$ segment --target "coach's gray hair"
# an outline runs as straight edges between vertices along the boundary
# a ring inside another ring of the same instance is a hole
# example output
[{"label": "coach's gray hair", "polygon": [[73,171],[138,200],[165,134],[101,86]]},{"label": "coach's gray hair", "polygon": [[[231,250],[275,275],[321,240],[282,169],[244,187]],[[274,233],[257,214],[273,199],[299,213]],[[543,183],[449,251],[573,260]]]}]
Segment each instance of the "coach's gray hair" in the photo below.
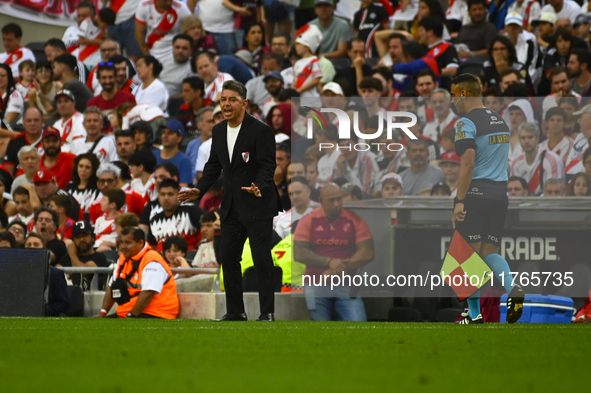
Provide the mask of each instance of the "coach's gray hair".
[{"label": "coach's gray hair", "polygon": [[533,122],[526,122],[521,124],[518,128],[517,133],[518,133],[518,137],[520,136],[522,131],[526,131],[534,133],[537,138],[541,137],[540,136],[540,130],[537,124]]},{"label": "coach's gray hair", "polygon": [[245,86],[241,83],[235,80],[232,80],[224,82],[222,90],[231,90],[237,92],[243,100],[245,100],[247,96],[247,90]]},{"label": "coach's gray hair", "polygon": [[39,160],[40,156],[38,151],[35,147],[28,145],[20,148],[17,154],[17,156],[20,164],[21,159],[23,154],[27,154],[33,152],[35,152],[37,160],[38,158]]},{"label": "coach's gray hair", "polygon": [[204,114],[209,111],[212,111],[213,113],[214,107],[210,106],[207,106],[202,108],[197,112],[196,119],[195,117],[196,122],[202,122],[203,120]]},{"label": "coach's gray hair", "polygon": [[102,121],[103,117],[102,110],[96,106],[90,106],[85,109],[83,113],[85,119],[86,117],[86,115],[90,113],[97,113]]},{"label": "coach's gray hair", "polygon": [[566,185],[564,180],[560,178],[551,178],[547,180],[546,180],[544,184],[544,188],[546,188],[546,186],[553,184],[560,184],[563,192],[564,194],[566,190]]},{"label": "coach's gray hair", "polygon": [[103,173],[109,173],[114,174],[117,179],[119,177],[121,173],[121,169],[114,164],[110,163],[105,163],[100,165],[97,171],[97,177],[101,177]]},{"label": "coach's gray hair", "polygon": [[434,94],[439,93],[443,94],[446,98],[451,98],[451,96],[450,92],[442,88],[437,88],[432,91],[431,96],[431,98]]}]

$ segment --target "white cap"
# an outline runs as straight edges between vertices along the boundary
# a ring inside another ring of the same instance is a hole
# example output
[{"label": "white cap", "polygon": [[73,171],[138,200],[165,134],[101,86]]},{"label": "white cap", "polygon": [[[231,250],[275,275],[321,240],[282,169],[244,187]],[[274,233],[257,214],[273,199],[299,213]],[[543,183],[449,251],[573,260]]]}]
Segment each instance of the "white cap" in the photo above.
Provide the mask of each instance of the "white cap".
[{"label": "white cap", "polygon": [[322,92],[328,91],[332,91],[334,93],[338,95],[344,96],[344,93],[341,86],[338,83],[334,82],[330,82],[323,86]]},{"label": "white cap", "polygon": [[506,26],[507,25],[512,24],[516,24],[520,26],[523,26],[523,20],[522,16],[516,13],[512,13],[508,15],[507,15],[504,22]]},{"label": "white cap", "polygon": [[403,182],[401,176],[397,174],[392,172],[393,173],[388,173],[382,176],[382,177],[381,181],[382,185],[387,181],[393,180],[399,183],[401,187],[403,186]]},{"label": "white cap", "polygon": [[219,104],[217,105],[216,105],[213,111],[212,116],[216,116],[215,115],[222,112],[221,107]]},{"label": "white cap", "polygon": [[309,47],[311,52],[314,53],[316,52],[319,46],[322,39],[322,33],[316,25],[308,24],[303,27],[299,29],[297,33],[299,34],[296,38],[295,42]]},{"label": "white cap", "polygon": [[546,22],[555,25],[557,20],[557,17],[556,13],[552,12],[542,12],[539,18],[534,24],[537,24],[541,22]]}]

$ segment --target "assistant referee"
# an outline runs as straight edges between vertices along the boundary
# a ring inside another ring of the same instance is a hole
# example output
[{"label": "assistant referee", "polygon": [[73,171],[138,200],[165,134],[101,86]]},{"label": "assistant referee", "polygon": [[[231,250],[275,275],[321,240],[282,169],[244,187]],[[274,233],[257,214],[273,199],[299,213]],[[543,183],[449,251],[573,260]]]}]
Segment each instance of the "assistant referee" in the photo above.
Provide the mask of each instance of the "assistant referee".
[{"label": "assistant referee", "polygon": [[[463,236],[485,261],[508,292],[507,308],[507,323],[514,323],[520,318],[525,294],[519,286],[513,285],[508,263],[498,252],[508,206],[507,183],[508,178],[507,171],[508,155],[510,147],[510,130],[501,115],[484,107],[482,100],[481,86],[478,78],[470,74],[463,74],[453,79],[451,91],[452,101],[458,114],[463,116],[456,122],[455,143],[455,151],[461,158],[460,173],[452,220],[453,227]],[[478,291],[468,298],[469,315],[458,323],[462,324],[484,323],[480,311],[480,295]]]}]

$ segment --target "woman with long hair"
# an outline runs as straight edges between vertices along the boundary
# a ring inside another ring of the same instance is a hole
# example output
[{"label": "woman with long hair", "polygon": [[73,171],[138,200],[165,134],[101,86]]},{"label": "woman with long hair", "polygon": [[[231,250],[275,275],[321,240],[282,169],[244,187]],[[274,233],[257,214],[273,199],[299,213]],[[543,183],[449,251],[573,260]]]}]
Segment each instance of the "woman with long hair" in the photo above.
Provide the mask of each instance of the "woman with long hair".
[{"label": "woman with long hair", "polygon": [[100,165],[100,162],[94,153],[86,153],[78,156],[74,159],[74,167],[71,182],[66,186],[65,191],[72,195],[76,199],[80,206],[80,220],[83,220],[84,213],[89,211],[92,202],[96,200],[100,193],[97,187],[97,171]]},{"label": "woman with long hair", "polygon": [[559,66],[566,68],[568,64],[571,50],[573,48],[574,38],[570,29],[566,27],[558,27],[554,33],[553,38],[553,44],[549,47],[543,60],[543,69],[542,78],[540,81],[537,92],[538,96],[546,96],[550,94],[550,82],[547,77],[548,75],[554,67]]},{"label": "woman with long hair", "polygon": [[531,94],[533,94],[533,84],[525,66],[517,60],[517,56],[515,48],[510,39],[505,36],[499,35],[493,39],[489,48],[488,53],[490,59],[484,62],[485,83],[487,86],[498,85],[500,82],[500,78],[499,74],[505,69],[512,68],[518,71],[522,77],[521,78],[520,82],[526,85]]},{"label": "woman with long hair", "polygon": [[141,82],[132,92],[136,99],[137,104],[147,103],[158,107],[166,114],[169,96],[167,88],[158,78],[163,68],[162,64],[154,57],[150,55],[146,55],[137,60],[136,67],[137,75]]},{"label": "woman with long hair", "polygon": [[0,121],[0,157],[4,157],[10,139],[18,135],[20,132],[12,131],[11,124],[18,120],[23,114],[25,107],[23,98],[16,88],[16,83],[13,76],[12,71],[10,66],[0,62]]},{"label": "woman with long hair", "polygon": [[61,83],[53,81],[52,66],[48,60],[41,60],[36,63],[35,81],[34,86],[29,92],[28,103],[29,101],[29,106],[36,107],[42,112],[44,120],[48,120],[57,115],[56,108],[52,106],[51,102],[53,101],[57,91],[61,89]]},{"label": "woman with long hair", "polygon": [[574,175],[569,183],[568,192],[567,196],[591,196],[591,177],[587,174],[583,172],[579,172]]},{"label": "woman with long hair", "polygon": [[247,26],[245,30],[243,46],[237,50],[246,49],[252,54],[252,68],[258,76],[259,75],[262,62],[262,56],[271,51],[270,47],[265,45],[265,31],[262,23],[258,22],[252,22]]},{"label": "woman with long hair", "polygon": [[419,2],[417,14],[414,19],[411,26],[410,31],[415,40],[419,40],[418,30],[419,28],[419,21],[429,16],[435,16],[439,18],[444,24],[443,39],[448,40],[451,38],[448,30],[446,17],[441,5],[438,0],[420,0]]}]

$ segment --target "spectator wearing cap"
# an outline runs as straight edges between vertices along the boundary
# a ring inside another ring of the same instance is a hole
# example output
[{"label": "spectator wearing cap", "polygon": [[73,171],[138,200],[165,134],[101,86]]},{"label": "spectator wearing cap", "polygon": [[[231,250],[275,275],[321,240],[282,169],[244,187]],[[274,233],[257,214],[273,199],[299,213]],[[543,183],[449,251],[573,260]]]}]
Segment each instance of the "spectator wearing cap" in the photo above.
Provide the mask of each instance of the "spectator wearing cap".
[{"label": "spectator wearing cap", "polygon": [[57,111],[61,117],[52,125],[59,133],[61,141],[62,141],[61,150],[65,152],[71,152],[73,147],[74,140],[79,139],[85,140],[87,136],[83,123],[84,115],[76,110],[76,99],[74,95],[70,90],[63,89],[55,95]]},{"label": "spectator wearing cap", "polygon": [[296,54],[301,58],[294,63],[292,71],[292,87],[299,93],[301,98],[315,98],[319,96],[317,88],[323,75],[323,70],[317,56],[315,55],[322,39],[322,34],[317,26],[313,24],[309,24],[300,29],[301,34],[296,33],[296,38],[294,46]]},{"label": "spectator wearing cap", "polygon": [[35,149],[39,148],[41,144],[43,121],[42,113],[36,108],[29,108],[24,112],[23,119],[23,125],[26,130],[16,137],[12,138],[8,144],[6,155],[4,158],[4,165],[8,170],[12,176],[19,176],[17,169],[20,163],[18,156],[21,147],[30,146]]},{"label": "spectator wearing cap", "polygon": [[234,80],[233,76],[227,73],[221,72],[218,69],[218,65],[215,59],[215,55],[210,52],[199,52],[193,59],[194,69],[204,81],[205,85],[204,97],[213,102],[219,102],[223,85],[225,81]]},{"label": "spectator wearing cap", "polygon": [[530,32],[534,33],[535,27],[534,21],[539,21],[541,14],[541,7],[540,3],[536,0],[517,0],[507,8],[507,15],[516,14],[522,17],[523,21],[523,28]]},{"label": "spectator wearing cap", "polygon": [[[534,195],[540,195],[544,187],[544,183],[553,178],[564,178],[565,174],[563,162],[559,156],[546,148],[539,144],[540,132],[536,123],[528,122],[519,126],[518,131],[519,142],[523,152],[511,162],[511,176],[517,176],[525,179],[528,185],[528,190]],[[552,123],[558,122],[561,119],[552,119]],[[551,127],[554,133],[554,126]]]},{"label": "spectator wearing cap", "polygon": [[73,141],[72,152],[76,155],[87,153],[91,153],[95,154],[99,161],[107,163],[113,161],[119,160],[114,137],[109,135],[102,134],[103,122],[103,117],[102,112],[97,106],[89,106],[84,112],[84,119],[83,124],[87,134],[85,139],[80,138]]},{"label": "spectator wearing cap", "polygon": [[451,196],[451,191],[449,187],[446,183],[439,183],[437,184],[436,184],[432,187],[430,192],[430,196]]},{"label": "spectator wearing cap", "polygon": [[163,69],[162,63],[151,55],[145,55],[139,59],[136,65],[137,75],[141,82],[138,86],[135,87],[132,93],[135,97],[137,104],[149,104],[157,107],[163,111],[166,115],[169,96],[167,88],[158,78]]},{"label": "spectator wearing cap", "polygon": [[572,91],[583,96],[585,91],[591,87],[591,55],[588,50],[578,49],[580,48],[573,48],[570,54],[567,68],[573,78],[572,81]]},{"label": "spectator wearing cap", "polygon": [[445,184],[449,187],[450,195],[455,197],[457,193],[457,188],[459,179],[460,169],[460,165],[461,161],[459,156],[454,152],[446,152],[441,155],[441,159],[439,165],[445,178]]},{"label": "spectator wearing cap", "polygon": [[35,232],[39,234],[45,241],[46,248],[51,252],[51,265],[56,266],[62,257],[68,253],[64,242],[58,239],[56,234],[59,223],[59,218],[57,213],[53,210],[45,206],[44,206],[35,211]]},{"label": "spectator wearing cap", "polygon": [[588,104],[580,110],[573,113],[573,115],[578,116],[577,123],[579,126],[579,132],[576,137],[574,141],[573,148],[573,159],[581,159],[583,153],[589,148],[591,136],[591,104]]},{"label": "spectator wearing cap", "polygon": [[360,188],[356,185],[352,183],[344,183],[341,188],[343,196],[343,202],[352,202],[359,201],[363,199],[363,195]]},{"label": "spectator wearing cap", "polygon": [[255,103],[260,109],[265,101],[271,97],[265,86],[265,82],[263,80],[265,76],[272,71],[280,72],[285,82],[285,77],[282,72],[283,59],[281,55],[276,53],[268,53],[262,56],[262,75],[256,77],[249,80],[245,85],[247,92],[247,98],[250,103]]},{"label": "spectator wearing cap", "polygon": [[[334,16],[334,6],[332,0],[315,0],[315,13],[317,17],[308,23],[317,26],[322,34],[322,41],[318,49],[318,55],[322,55],[328,59],[338,57],[346,57],[347,53],[347,44],[350,40],[350,33],[351,29],[349,24],[343,19]],[[298,35],[296,31],[296,36]]]},{"label": "spectator wearing cap", "polygon": [[405,170],[400,174],[404,184],[404,195],[418,195],[422,190],[429,189],[435,184],[445,182],[445,178],[440,167],[430,164],[428,145],[426,140],[420,138],[415,140],[408,140],[407,145],[406,154],[410,164],[409,168]]},{"label": "spectator wearing cap", "polygon": [[[321,99],[323,107],[339,109],[345,111],[347,107],[347,100],[348,99],[344,98],[344,93],[342,87],[338,83],[334,82],[329,82],[322,87],[321,92]],[[335,113],[331,112],[324,114],[323,116],[333,124],[338,125],[338,118]]]},{"label": "spectator wearing cap", "polygon": [[459,57],[464,59],[470,57],[487,54],[488,50],[494,38],[497,34],[497,29],[495,25],[486,20],[487,11],[487,5],[486,0],[468,0],[468,14],[471,20],[470,24],[464,25],[461,28],[456,42],[467,45],[469,50],[458,50]]},{"label": "spectator wearing cap", "polygon": [[280,72],[276,71],[271,71],[263,77],[263,82],[265,83],[265,87],[270,96],[263,104],[261,109],[262,109],[263,118],[266,118],[271,108],[279,102],[278,98],[280,94],[284,91],[284,80]]},{"label": "spectator wearing cap", "polygon": [[512,176],[508,178],[507,187],[508,197],[525,197],[529,196],[528,185],[526,180],[521,177],[516,176]]},{"label": "spectator wearing cap", "polygon": [[51,126],[44,129],[42,136],[42,144],[44,152],[40,159],[40,169],[46,169],[55,175],[58,187],[64,189],[71,180],[74,160],[76,155],[66,151],[62,151],[62,139],[60,135],[60,131],[56,128]]},{"label": "spectator wearing cap", "polygon": [[582,39],[587,43],[589,43],[591,39],[590,28],[591,30],[591,15],[588,10],[589,8],[589,3],[588,1],[583,5],[584,14],[578,15],[573,26],[574,31],[576,36],[580,37]]},{"label": "spectator wearing cap", "polygon": [[9,65],[15,78],[19,78],[19,64],[26,60],[36,61],[35,57],[32,51],[25,47],[21,46],[22,34],[22,29],[17,23],[9,23],[5,25],[1,29],[4,48],[6,52],[0,54],[0,62]]},{"label": "spectator wearing cap", "polygon": [[435,116],[434,120],[426,124],[423,130],[423,134],[436,142],[440,142],[444,133],[449,129],[454,129],[457,119],[456,115],[451,109],[451,96],[448,90],[437,88],[432,93],[430,103],[432,109]]},{"label": "spectator wearing cap", "polygon": [[524,24],[522,16],[516,13],[512,13],[507,15],[505,19],[506,33],[515,48],[517,60],[525,66],[532,80],[535,81],[538,79],[536,72],[538,65],[538,58],[539,50],[536,36],[532,33],[524,29]]},{"label": "spectator wearing cap", "polygon": [[[78,66],[76,58],[69,54],[63,54],[56,57],[53,61],[53,74],[54,80],[60,82],[62,85],[62,89],[68,91],[74,102],[76,111],[83,112],[86,107],[87,103],[93,96],[93,94],[88,87],[77,78]],[[58,96],[62,92],[60,91],[55,98],[57,104]],[[58,106],[58,113],[59,111],[59,104]]]},{"label": "spectator wearing cap", "polygon": [[553,35],[555,30],[555,26],[557,19],[555,12],[543,12],[537,20],[532,20],[531,26],[538,29],[536,36],[538,44],[544,53],[547,48],[553,43]]},{"label": "spectator wearing cap", "polygon": [[168,162],[175,164],[179,169],[180,173],[180,186],[186,187],[193,182],[191,164],[189,159],[186,155],[179,151],[179,146],[185,134],[183,125],[177,120],[169,120],[164,127],[164,129],[161,136],[163,149],[158,151],[155,153],[157,164],[160,164]]},{"label": "spectator wearing cap", "polygon": [[[403,182],[402,178],[399,174],[393,173],[387,173],[382,176],[380,180],[381,188],[380,194],[381,198],[388,198],[402,196],[404,192],[403,189]],[[396,220],[396,214],[394,209],[392,218]]]},{"label": "spectator wearing cap", "polygon": [[576,18],[581,12],[581,6],[574,1],[570,0],[548,0],[548,4],[544,6],[541,10],[542,13],[547,12],[554,12],[557,16],[558,19],[563,18],[567,18],[573,23],[575,22]]},{"label": "spectator wearing cap", "polygon": [[[33,181],[34,186],[34,190],[39,200],[41,201],[42,205],[48,206],[51,198],[55,195],[66,195],[70,198],[72,205],[66,215],[73,220],[77,220],[79,217],[80,209],[79,204],[73,196],[59,187],[54,174],[46,168],[42,168],[35,173]],[[56,231],[59,226],[59,217],[57,222]]]},{"label": "spectator wearing cap", "polygon": [[173,38],[172,45],[172,55],[162,59],[161,61],[163,69],[161,74],[160,79],[167,89],[170,97],[176,97],[181,94],[183,81],[186,78],[192,75],[190,60],[192,54],[193,40],[191,37],[185,34],[178,34]]},{"label": "spectator wearing cap", "polygon": [[[93,227],[89,221],[77,221],[72,229],[72,240],[66,238],[65,242],[67,250],[67,254],[58,261],[58,265],[65,267],[85,267],[89,268],[104,267],[110,267],[105,254],[96,252],[94,247],[95,243],[95,236]],[[74,285],[80,285],[82,281],[84,291],[89,291],[91,282],[93,278],[93,274],[88,275],[72,274],[70,277]],[[103,288],[106,275],[101,275],[99,278],[99,290]]]},{"label": "spectator wearing cap", "polygon": [[[117,71],[113,63],[109,62],[98,63],[97,70],[98,81],[102,89],[98,95],[90,99],[87,103],[87,107],[95,106],[101,110],[104,117],[109,118],[114,110],[120,105],[127,102],[135,106],[136,102],[135,96],[129,92],[119,89],[116,79]],[[110,128],[108,122],[104,128],[107,130]]]}]

